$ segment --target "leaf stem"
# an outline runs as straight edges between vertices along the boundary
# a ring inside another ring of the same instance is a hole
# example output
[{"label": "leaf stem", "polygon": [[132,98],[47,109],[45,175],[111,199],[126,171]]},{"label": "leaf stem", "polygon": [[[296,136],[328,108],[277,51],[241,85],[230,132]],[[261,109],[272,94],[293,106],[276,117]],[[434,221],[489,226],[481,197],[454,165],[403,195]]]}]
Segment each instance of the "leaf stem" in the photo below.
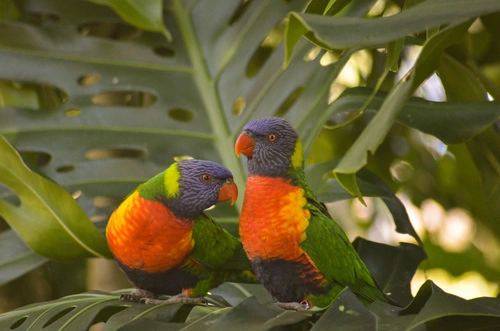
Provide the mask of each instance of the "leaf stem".
[{"label": "leaf stem", "polygon": [[[173,12],[177,19],[180,31],[184,39],[186,48],[193,68],[193,77],[205,105],[214,136],[216,148],[220,155],[225,166],[229,168],[233,174],[234,180],[240,189],[244,188],[245,179],[246,177],[242,165],[237,158],[234,152],[233,142],[231,138],[231,133],[220,101],[215,79],[210,74],[201,48],[192,24],[191,23],[191,16],[189,11],[181,0],[172,0],[172,6]],[[236,206],[240,210],[242,199],[239,199]]]}]

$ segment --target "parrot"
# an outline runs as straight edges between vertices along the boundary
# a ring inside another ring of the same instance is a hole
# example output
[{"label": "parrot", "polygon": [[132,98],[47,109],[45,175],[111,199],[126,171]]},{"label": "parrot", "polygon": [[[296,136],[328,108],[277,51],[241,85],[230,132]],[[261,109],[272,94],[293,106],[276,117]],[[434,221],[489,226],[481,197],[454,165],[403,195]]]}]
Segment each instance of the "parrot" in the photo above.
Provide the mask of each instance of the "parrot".
[{"label": "parrot", "polygon": [[364,305],[374,301],[387,302],[387,298],[376,284],[369,271],[342,229],[330,216],[325,205],[317,199],[306,181],[302,143],[297,133],[287,120],[276,117],[267,117],[248,122],[235,142],[235,151],[238,157],[242,154],[247,157],[248,177],[246,183],[243,203],[239,220],[239,233],[245,251],[251,263],[253,271],[264,287],[277,301],[276,306],[290,310],[306,310],[314,306],[327,307],[347,285]]},{"label": "parrot", "polygon": [[[168,168],[140,185],[130,194],[125,199],[111,215],[106,228],[106,236],[109,247],[118,265],[126,275],[135,288],[131,293],[121,295],[120,300],[153,304],[166,302],[202,303],[209,289],[216,287],[226,281],[253,283],[258,282],[251,269],[251,265],[244,251],[240,240],[230,234],[203,211],[219,202],[230,200],[233,205],[238,198],[238,189],[229,170],[215,162],[203,160],[185,159],[171,164]],[[173,296],[165,301],[156,298],[161,294]]]}]

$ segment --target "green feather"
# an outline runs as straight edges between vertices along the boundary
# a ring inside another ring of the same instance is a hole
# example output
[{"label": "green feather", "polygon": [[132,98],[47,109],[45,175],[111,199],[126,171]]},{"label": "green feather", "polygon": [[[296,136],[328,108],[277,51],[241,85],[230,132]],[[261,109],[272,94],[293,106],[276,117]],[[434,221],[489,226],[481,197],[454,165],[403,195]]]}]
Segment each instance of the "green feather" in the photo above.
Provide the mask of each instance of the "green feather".
[{"label": "green feather", "polygon": [[195,218],[192,236],[194,242],[194,246],[190,253],[190,257],[201,265],[208,269],[191,269],[189,271],[202,276],[203,280],[198,283],[193,289],[193,296],[205,295],[210,289],[226,281],[250,283],[258,283],[257,279],[251,271],[251,265],[243,249],[241,242],[221,227],[211,218],[205,214],[200,214]]},{"label": "green feather", "polygon": [[291,159],[291,166],[289,172],[293,184],[303,189],[308,202],[306,207],[311,213],[309,225],[306,229],[306,239],[299,245],[307,253],[317,267],[326,277],[331,288],[327,295],[320,297],[315,297],[314,301],[320,306],[327,306],[346,285],[365,302],[371,302],[376,300],[383,301],[387,300],[384,295],[378,288],[366,266],[357,253],[343,230],[330,216],[325,205],[317,199],[307,183],[304,170],[303,154],[301,140],[297,139],[294,152]]},{"label": "green feather", "polygon": [[178,168],[177,163],[173,163],[164,171],[158,174],[144,183],[138,186],[139,193],[142,198],[149,200],[156,200],[160,196],[165,196],[168,198],[175,198],[179,193],[179,183],[181,176],[181,174]]}]

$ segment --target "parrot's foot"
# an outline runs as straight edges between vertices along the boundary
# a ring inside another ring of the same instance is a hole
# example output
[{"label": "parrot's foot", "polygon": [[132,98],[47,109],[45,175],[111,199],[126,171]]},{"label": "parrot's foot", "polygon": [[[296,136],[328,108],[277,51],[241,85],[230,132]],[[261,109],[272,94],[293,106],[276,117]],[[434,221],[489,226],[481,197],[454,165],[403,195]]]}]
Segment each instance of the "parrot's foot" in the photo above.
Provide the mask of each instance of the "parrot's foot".
[{"label": "parrot's foot", "polygon": [[305,300],[301,302],[277,302],[276,305],[281,308],[286,310],[305,311],[312,307],[311,306],[309,302],[306,300]]},{"label": "parrot's foot", "polygon": [[141,303],[148,304],[152,304],[171,303],[190,303],[194,304],[201,303],[207,303],[207,301],[203,298],[195,298],[187,296],[185,293],[180,293],[180,294],[173,296],[170,298],[165,300],[150,298],[144,298],[140,300]]},{"label": "parrot's foot", "polygon": [[121,294],[120,299],[122,301],[138,302],[144,299],[153,298],[154,298],[154,293],[150,292],[146,290],[136,288],[131,292],[127,294]]}]

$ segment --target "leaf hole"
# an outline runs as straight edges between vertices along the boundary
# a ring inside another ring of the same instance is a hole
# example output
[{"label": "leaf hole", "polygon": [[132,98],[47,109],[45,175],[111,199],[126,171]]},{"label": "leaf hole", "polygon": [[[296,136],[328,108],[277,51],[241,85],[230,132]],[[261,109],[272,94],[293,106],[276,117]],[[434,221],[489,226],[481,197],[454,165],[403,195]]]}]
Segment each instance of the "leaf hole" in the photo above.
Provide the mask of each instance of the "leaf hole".
[{"label": "leaf hole", "polygon": [[19,328],[28,318],[29,317],[25,316],[19,319],[10,326],[10,330],[13,330]]},{"label": "leaf hole", "polygon": [[47,110],[55,108],[61,105],[67,101],[69,97],[65,91],[55,86],[48,84],[24,81],[8,80],[0,80],[0,93],[2,96],[2,103],[0,103],[0,108],[11,107],[17,107],[39,111],[40,110]]},{"label": "leaf hole", "polygon": [[103,92],[92,97],[92,102],[97,105],[112,106],[140,107],[143,108],[150,106],[156,102],[157,98],[154,94],[146,92],[140,91],[122,91],[109,91]]},{"label": "leaf hole", "polygon": [[184,122],[189,122],[193,120],[194,116],[193,112],[190,111],[185,109],[179,108],[174,108],[170,110],[169,109],[168,115],[173,119],[177,121]]},{"label": "leaf hole", "polygon": [[74,171],[76,167],[73,165],[65,165],[57,168],[56,171],[59,173],[68,173]]},{"label": "leaf hole", "polygon": [[12,190],[8,187],[0,184],[0,199],[3,199],[14,206],[18,207],[21,205],[21,201],[18,195]]},{"label": "leaf hole", "polygon": [[125,158],[138,159],[146,157],[146,153],[144,150],[132,148],[98,148],[100,149],[95,149],[88,151],[85,155],[86,158],[90,160],[101,160],[108,159]]},{"label": "leaf hole", "polygon": [[48,327],[49,326],[66,315],[72,311],[76,308],[74,305],[73,307],[69,307],[61,311],[55,315],[50,318],[43,326],[42,328]]},{"label": "leaf hole", "polygon": [[50,154],[42,151],[34,151],[20,150],[19,153],[21,156],[24,162],[28,167],[33,168],[38,168],[46,166],[51,161],[52,157]]},{"label": "leaf hole", "polygon": [[289,110],[296,102],[298,98],[303,94],[304,88],[303,86],[299,86],[291,92],[288,96],[281,104],[276,111],[274,115],[274,116],[281,117],[285,115]]},{"label": "leaf hole", "polygon": [[260,45],[255,51],[247,64],[246,71],[246,77],[251,78],[258,74],[272,54],[283,38],[285,26],[285,20],[283,20],[278,24],[272,28],[263,40]]},{"label": "leaf hole", "polygon": [[315,60],[321,52],[321,47],[317,46],[313,46],[309,52],[303,58],[305,62],[310,62]]},{"label": "leaf hole", "polygon": [[233,105],[233,109],[232,111],[233,115],[238,116],[242,114],[244,110],[246,105],[246,101],[244,97],[240,96],[234,101]]},{"label": "leaf hole", "polygon": [[96,223],[104,221],[108,219],[109,217],[109,215],[105,214],[97,214],[93,215],[89,218],[92,223]]},{"label": "leaf hole", "polygon": [[175,55],[175,51],[171,47],[165,46],[159,46],[154,48],[154,53],[159,56],[169,58],[174,56]]},{"label": "leaf hole", "polygon": [[93,198],[93,205],[98,208],[116,207],[120,205],[123,200],[122,199],[109,197],[103,196],[97,196]]},{"label": "leaf hole", "polygon": [[84,86],[88,86],[93,85],[97,83],[101,80],[101,76],[99,74],[95,73],[91,73],[89,74],[83,75],[78,78],[77,80],[78,84]]},{"label": "leaf hole", "polygon": [[105,38],[113,40],[127,41],[134,40],[138,38],[142,35],[142,30],[139,29],[133,26],[121,21],[98,21],[94,22],[90,22],[79,25],[77,29],[79,33],[83,36],[88,37],[92,37]]},{"label": "leaf hole", "polygon": [[240,4],[239,5],[234,12],[230,19],[228,23],[229,26],[232,26],[240,20],[240,19],[246,11],[252,2],[252,0],[240,0]]},{"label": "leaf hole", "polygon": [[81,114],[81,110],[77,109],[70,109],[65,111],[65,115],[68,117],[75,117]]}]

